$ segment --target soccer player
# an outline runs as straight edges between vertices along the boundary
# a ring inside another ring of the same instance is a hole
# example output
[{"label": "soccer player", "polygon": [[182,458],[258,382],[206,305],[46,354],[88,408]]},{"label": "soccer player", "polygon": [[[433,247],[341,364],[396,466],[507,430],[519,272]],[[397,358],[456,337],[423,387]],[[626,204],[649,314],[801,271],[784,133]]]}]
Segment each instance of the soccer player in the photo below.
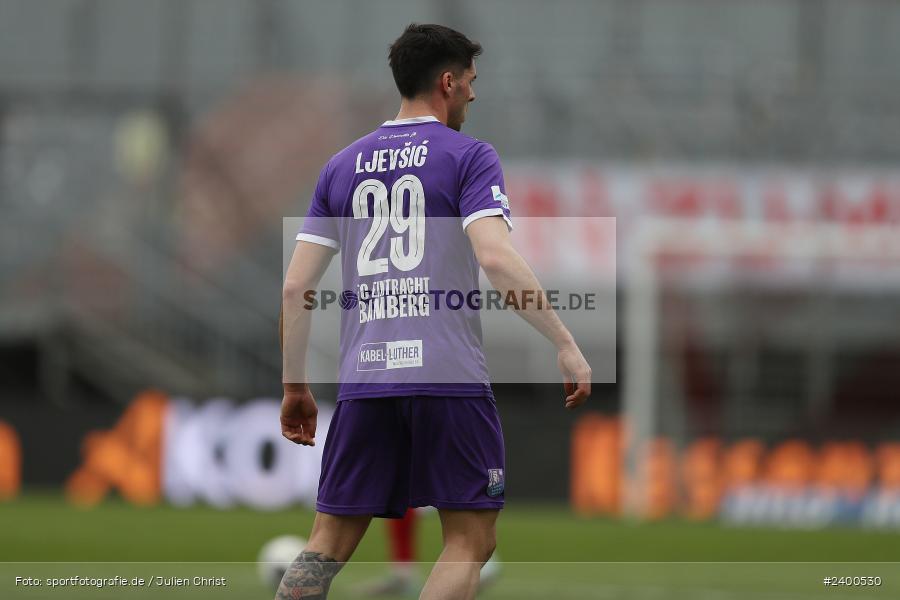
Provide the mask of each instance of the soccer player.
[{"label": "soccer player", "polygon": [[389,63],[402,100],[398,116],[333,156],[322,170],[284,282],[281,339],[284,355],[282,429],[284,437],[304,446],[315,444],[317,406],[307,383],[306,356],[312,311],[309,301],[333,255],[340,251],[343,283],[338,399],[325,444],[314,525],[307,546],[286,573],[277,592],[277,599],[325,598],[335,575],[351,556],[374,516],[400,518],[409,507],[432,505],[440,512],[444,548],[420,595],[425,600],[474,598],[481,567],[495,548],[495,523],[504,502],[504,452],[501,428],[482,350],[479,311],[468,306],[449,310],[454,292],[469,299],[478,287],[478,265],[501,294],[537,295],[539,302],[518,302],[516,312],[557,347],[567,409],[577,408],[590,394],[590,368],[569,331],[550,307],[536,277],[509,241],[510,213],[499,157],[491,145],[460,133],[470,103],[475,99],[476,59],[482,46],[446,26],[411,24],[390,47]]}]

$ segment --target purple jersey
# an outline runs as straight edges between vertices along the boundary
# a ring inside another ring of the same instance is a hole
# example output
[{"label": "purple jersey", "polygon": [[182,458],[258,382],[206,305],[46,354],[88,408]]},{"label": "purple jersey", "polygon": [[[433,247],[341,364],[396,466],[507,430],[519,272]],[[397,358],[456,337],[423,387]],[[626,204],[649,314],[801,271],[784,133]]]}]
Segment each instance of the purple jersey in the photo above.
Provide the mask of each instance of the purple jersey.
[{"label": "purple jersey", "polygon": [[491,396],[489,379],[481,342],[478,284],[479,267],[464,228],[481,217],[500,216],[511,226],[502,170],[493,146],[446,127],[432,116],[385,122],[383,126],[337,153],[321,172],[307,217],[297,239],[325,245],[341,251],[343,284],[338,399],[419,395],[444,396]]}]

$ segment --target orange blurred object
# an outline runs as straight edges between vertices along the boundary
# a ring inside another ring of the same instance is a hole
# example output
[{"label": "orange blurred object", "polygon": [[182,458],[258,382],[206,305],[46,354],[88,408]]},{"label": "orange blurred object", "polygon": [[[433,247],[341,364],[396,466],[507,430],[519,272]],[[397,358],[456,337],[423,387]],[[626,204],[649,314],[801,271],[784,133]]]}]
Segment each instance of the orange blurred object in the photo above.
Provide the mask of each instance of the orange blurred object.
[{"label": "orange blurred object", "polygon": [[876,451],[876,455],[878,479],[878,483],[883,489],[895,491],[900,491],[900,442],[888,442],[880,445]]},{"label": "orange blurred object", "polygon": [[622,438],[621,421],[616,418],[610,418],[594,413],[585,415],[579,419],[575,426],[572,437],[572,455],[571,498],[574,509],[582,515],[599,514],[619,514],[620,504],[622,473]]},{"label": "orange blurred object", "polygon": [[815,462],[815,455],[810,445],[803,440],[792,439],[783,442],[774,448],[767,457],[765,463],[764,478],[767,483],[789,490],[798,491],[802,489],[813,481]]},{"label": "orange blurred object", "polygon": [[722,459],[722,477],[723,491],[735,487],[757,483],[761,474],[761,466],[766,449],[760,440],[749,438],[738,441],[730,446],[724,453]]},{"label": "orange blurred object", "polygon": [[82,506],[91,506],[100,502],[110,490],[115,489],[126,499],[136,504],[149,505],[158,502],[161,497],[161,460],[163,427],[168,401],[164,394],[154,391],[148,391],[139,395],[128,408],[112,430],[91,432],[86,435],[82,446],[83,464],[66,482],[66,495],[72,502]]},{"label": "orange blurred object", "polygon": [[654,519],[666,517],[676,512],[690,519],[698,520],[714,518],[718,512],[723,495],[736,488],[762,483],[797,492],[813,489],[828,493],[839,493],[853,501],[861,501],[876,483],[883,489],[900,492],[900,442],[883,443],[873,453],[860,441],[829,441],[818,450],[802,439],[788,439],[769,450],[759,439],[745,438],[727,446],[717,437],[700,438],[689,444],[680,455],[668,438],[657,438],[648,442],[638,457],[639,476],[632,482],[623,469],[626,429],[621,419],[592,414],[580,418],[573,431],[571,493],[573,507],[581,514],[621,514],[623,490],[632,490],[646,501],[644,517]]},{"label": "orange blurred object", "polygon": [[684,514],[689,518],[697,520],[711,518],[716,514],[722,491],[722,472],[721,463],[722,445],[720,439],[710,437],[700,439],[691,444],[683,453],[681,459],[681,477],[684,485],[685,495]]},{"label": "orange blurred object", "polygon": [[650,441],[645,449],[640,466],[642,470],[641,479],[646,484],[647,502],[647,518],[658,519],[671,515],[677,503],[677,466],[676,455],[673,445],[668,439],[658,438]]},{"label": "orange blurred object", "polygon": [[21,478],[22,452],[19,438],[14,428],[6,423],[0,420],[0,501],[12,499],[18,494],[21,488]]},{"label": "orange blurred object", "polygon": [[818,458],[816,469],[817,484],[828,490],[837,491],[847,494],[857,500],[864,496],[869,488],[875,473],[875,466],[872,456],[863,444],[859,442],[828,442],[822,446]]}]

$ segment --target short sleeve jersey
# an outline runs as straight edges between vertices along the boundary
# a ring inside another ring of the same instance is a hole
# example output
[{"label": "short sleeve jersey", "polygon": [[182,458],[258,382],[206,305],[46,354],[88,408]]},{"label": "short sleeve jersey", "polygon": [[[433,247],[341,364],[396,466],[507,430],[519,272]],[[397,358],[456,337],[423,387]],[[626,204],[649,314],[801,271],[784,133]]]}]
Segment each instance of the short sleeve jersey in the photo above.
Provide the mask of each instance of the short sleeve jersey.
[{"label": "short sleeve jersey", "polygon": [[500,216],[511,229],[510,213],[499,156],[491,145],[449,128],[432,116],[390,121],[333,156],[321,171],[306,219],[296,239],[328,246],[340,251],[342,271],[339,392],[337,400],[414,395],[491,396],[491,390],[483,351],[479,308],[483,300],[478,290],[478,264],[465,230],[475,219]]}]

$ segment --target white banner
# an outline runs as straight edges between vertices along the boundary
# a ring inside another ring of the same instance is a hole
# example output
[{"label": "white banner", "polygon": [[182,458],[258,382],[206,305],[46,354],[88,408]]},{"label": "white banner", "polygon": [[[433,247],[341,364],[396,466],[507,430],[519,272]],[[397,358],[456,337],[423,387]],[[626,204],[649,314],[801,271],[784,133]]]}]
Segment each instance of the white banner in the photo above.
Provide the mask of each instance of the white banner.
[{"label": "white banner", "polygon": [[260,399],[238,405],[226,399],[218,398],[199,405],[181,397],[170,401],[163,433],[162,482],[163,496],[174,504],[182,506],[200,502],[223,508],[238,504],[260,509],[279,509],[298,503],[313,506],[316,498],[323,446],[333,410],[332,405],[319,403],[317,446],[311,447],[299,446],[282,437],[280,427],[280,400]]}]

